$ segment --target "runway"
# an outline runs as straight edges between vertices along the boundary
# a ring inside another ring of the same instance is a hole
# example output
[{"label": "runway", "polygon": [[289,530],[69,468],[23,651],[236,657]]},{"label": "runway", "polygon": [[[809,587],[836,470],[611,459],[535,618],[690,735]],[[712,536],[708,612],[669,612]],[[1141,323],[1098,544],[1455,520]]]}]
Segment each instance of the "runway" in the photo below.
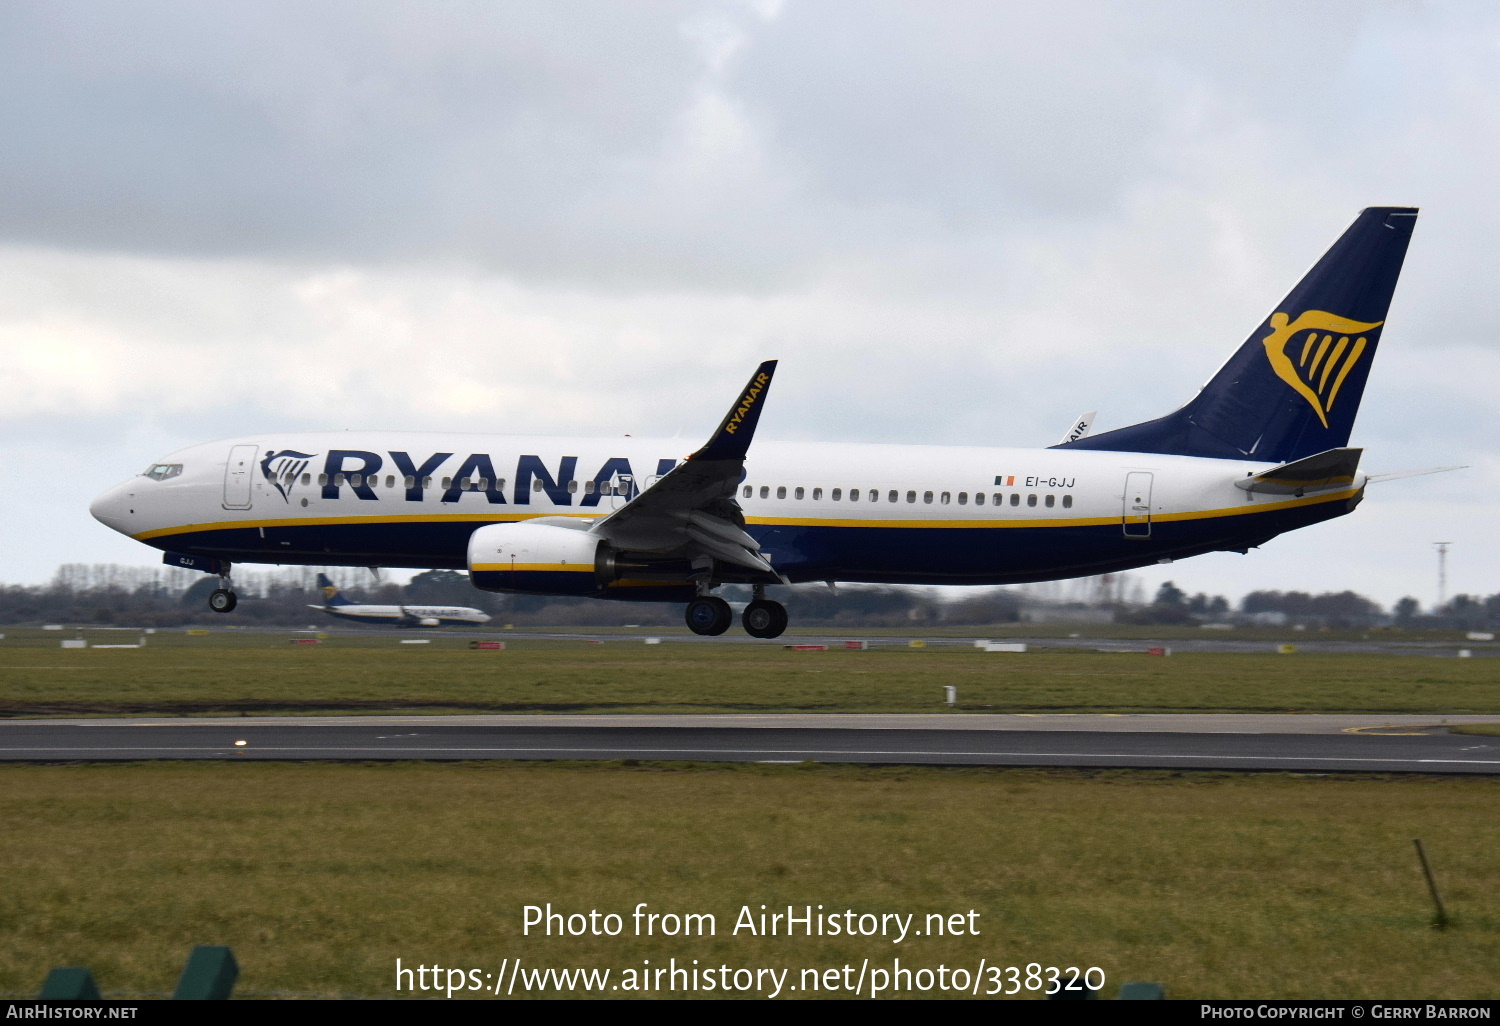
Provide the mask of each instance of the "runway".
[{"label": "runway", "polygon": [[[1141,717],[1134,730],[1083,722],[1104,717],[1046,717],[1071,722],[1064,730],[1038,723],[1021,730],[986,717],[895,717],[877,725],[831,724],[825,716],[759,717],[796,722],[748,725],[736,717],[612,717],[609,724],[592,717],[547,717],[548,722],[518,717],[367,717],[278,719],[9,721],[0,723],[0,761],[239,760],[605,760],[1026,766],[1285,771],[1500,774],[1500,738],[1450,734],[1437,718],[1321,717],[1246,717],[1247,724],[1219,714],[1203,724],[1177,723],[1165,716]],[[1276,720],[1331,720],[1297,730]],[[967,727],[962,719],[989,721]]]}]

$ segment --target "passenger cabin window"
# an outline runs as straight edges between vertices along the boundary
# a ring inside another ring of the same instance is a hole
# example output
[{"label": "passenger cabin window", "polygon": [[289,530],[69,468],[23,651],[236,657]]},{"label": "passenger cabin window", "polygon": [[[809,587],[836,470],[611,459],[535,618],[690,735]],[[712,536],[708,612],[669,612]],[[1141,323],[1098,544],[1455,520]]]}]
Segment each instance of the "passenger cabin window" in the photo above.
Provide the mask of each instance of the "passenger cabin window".
[{"label": "passenger cabin window", "polygon": [[854,502],[859,501],[860,495],[860,491],[857,489],[851,489],[849,492],[849,501]]},{"label": "passenger cabin window", "polygon": [[441,486],[444,491],[451,489],[452,481],[451,477],[443,477]]},{"label": "passenger cabin window", "polygon": [[1063,508],[1071,508],[1073,500],[1071,495],[1064,495],[1062,502]]},{"label": "passenger cabin window", "polygon": [[821,488],[813,488],[812,499],[814,500],[821,500],[823,491]]},{"label": "passenger cabin window", "polygon": [[328,483],[328,476],[325,472],[318,475],[318,482],[319,486],[326,486]]},{"label": "passenger cabin window", "polygon": [[405,488],[409,490],[416,487],[416,481],[415,477],[411,475],[404,476],[403,484]]},{"label": "passenger cabin window", "polygon": [[158,464],[151,467],[142,475],[159,482],[166,480],[181,474],[184,466],[180,464]]},{"label": "passenger cabin window", "polygon": [[584,483],[584,495],[593,495],[597,489],[597,482],[593,480],[589,480]]},{"label": "passenger cabin window", "polygon": [[769,486],[761,486],[759,494],[760,498],[764,499],[769,497]]},{"label": "passenger cabin window", "polygon": [[753,487],[747,485],[743,487],[742,494],[742,498],[751,498],[753,493]]},{"label": "passenger cabin window", "polygon": [[975,505],[985,505],[985,497],[984,493],[975,493]]},{"label": "passenger cabin window", "polygon": [[543,490],[543,484],[540,478],[533,478],[533,484],[532,491],[538,493]]},{"label": "passenger cabin window", "polygon": [[423,477],[423,488],[432,488],[433,479],[431,476]]},{"label": "passenger cabin window", "polygon": [[1010,506],[1018,506],[1020,503],[1020,493],[1012,493],[1010,500]]},{"label": "passenger cabin window", "polygon": [[346,483],[345,474],[340,473],[334,475],[334,482],[335,486],[342,486]]},{"label": "passenger cabin window", "polygon": [[831,501],[841,501],[842,489],[838,488],[834,488],[831,492]]},{"label": "passenger cabin window", "polygon": [[785,486],[778,486],[776,492],[776,499],[785,499],[786,497],[787,491]]},{"label": "passenger cabin window", "polygon": [[567,484],[567,490],[569,494],[577,494],[579,487],[577,480],[570,480]]},{"label": "passenger cabin window", "polygon": [[943,504],[949,504],[951,501],[951,493],[947,492],[942,492],[940,496],[940,502]]},{"label": "passenger cabin window", "polygon": [[963,505],[967,504],[968,500],[968,493],[964,492],[960,492],[958,495],[958,504]]},{"label": "passenger cabin window", "polygon": [[923,502],[930,505],[933,501],[933,492],[929,491],[925,491],[923,497]]},{"label": "passenger cabin window", "polygon": [[909,490],[906,494],[906,501],[913,504],[916,500],[916,492],[913,490]]},{"label": "passenger cabin window", "polygon": [[801,485],[795,488],[794,497],[798,500],[802,500],[804,497],[804,489]]},{"label": "passenger cabin window", "polygon": [[353,474],[349,476],[349,482],[353,487],[358,488],[363,485],[363,476],[359,474]]},{"label": "passenger cabin window", "polygon": [[1046,507],[1050,508],[1054,507],[1055,501],[1055,496],[1051,494],[1047,494],[1044,501]]},{"label": "passenger cabin window", "polygon": [[1034,508],[1037,504],[1037,497],[1034,493],[1027,496],[1027,505]]},{"label": "passenger cabin window", "polygon": [[395,479],[393,475],[388,475],[386,478],[386,488],[394,488],[395,484]]},{"label": "passenger cabin window", "polygon": [[310,485],[311,481],[311,473],[303,473],[301,476],[301,483],[304,487]]}]

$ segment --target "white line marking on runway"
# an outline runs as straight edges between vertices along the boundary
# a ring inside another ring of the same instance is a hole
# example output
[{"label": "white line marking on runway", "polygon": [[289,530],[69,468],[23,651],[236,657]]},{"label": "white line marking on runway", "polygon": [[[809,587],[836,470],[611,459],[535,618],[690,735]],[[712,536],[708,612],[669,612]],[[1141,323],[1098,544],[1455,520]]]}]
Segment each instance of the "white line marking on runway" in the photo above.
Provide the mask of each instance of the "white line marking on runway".
[{"label": "white line marking on runway", "polygon": [[[274,747],[260,746],[256,752],[425,752],[612,754],[630,753],[630,756],[672,754],[721,755],[730,754],[824,756],[942,756],[1056,758],[1246,760],[1293,762],[1451,764],[1500,765],[1500,760],[1450,759],[1415,759],[1355,757],[1179,754],[1171,753],[1007,752],[966,752],[909,750],[887,751],[865,750],[795,750],[609,747],[605,748],[511,747]],[[227,746],[205,747],[102,747],[80,748],[50,747],[0,747],[0,752],[222,752],[233,753]]]}]

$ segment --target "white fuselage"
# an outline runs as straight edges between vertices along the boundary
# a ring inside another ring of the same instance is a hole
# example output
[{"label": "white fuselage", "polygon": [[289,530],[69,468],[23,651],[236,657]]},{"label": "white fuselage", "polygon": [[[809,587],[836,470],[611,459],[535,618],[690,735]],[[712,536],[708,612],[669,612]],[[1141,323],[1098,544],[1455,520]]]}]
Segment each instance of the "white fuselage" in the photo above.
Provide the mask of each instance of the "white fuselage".
[{"label": "white fuselage", "polygon": [[[1296,497],[1243,490],[1235,481],[1273,466],[1269,463],[1104,451],[775,442],[758,440],[745,461],[745,476],[735,494],[748,530],[788,579],[954,584],[1016,582],[1102,573],[1219,549],[1244,550],[1281,532],[1347,512],[1358,501],[1366,478],[1359,474],[1349,487]],[[137,476],[96,499],[93,515],[117,531],[169,552],[196,553],[238,562],[405,567],[463,568],[467,535],[480,525],[550,517],[599,518],[622,505],[688,454],[681,440],[385,432],[267,433],[186,448],[159,461],[159,480]]]},{"label": "white fuselage", "polygon": [[477,608],[468,607],[409,605],[379,605],[348,602],[310,606],[336,618],[372,625],[406,627],[471,626],[487,623],[492,617]]}]

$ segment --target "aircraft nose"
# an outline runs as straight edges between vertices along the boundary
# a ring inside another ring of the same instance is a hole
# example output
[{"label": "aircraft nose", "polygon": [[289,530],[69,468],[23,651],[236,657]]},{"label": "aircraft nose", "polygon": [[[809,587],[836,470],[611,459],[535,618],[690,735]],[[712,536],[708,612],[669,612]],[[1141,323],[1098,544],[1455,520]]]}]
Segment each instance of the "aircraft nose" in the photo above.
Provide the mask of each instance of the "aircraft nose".
[{"label": "aircraft nose", "polygon": [[92,501],[89,508],[90,513],[95,519],[109,527],[118,531],[124,531],[123,502],[123,492],[124,486],[120,485],[103,492]]}]

